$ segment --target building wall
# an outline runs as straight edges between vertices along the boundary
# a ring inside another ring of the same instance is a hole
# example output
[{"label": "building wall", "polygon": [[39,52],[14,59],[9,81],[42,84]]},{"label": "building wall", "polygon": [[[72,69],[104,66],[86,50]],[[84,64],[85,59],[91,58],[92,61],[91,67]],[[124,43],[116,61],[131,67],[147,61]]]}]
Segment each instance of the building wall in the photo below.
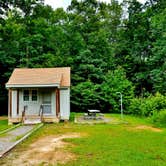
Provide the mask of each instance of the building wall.
[{"label": "building wall", "polygon": [[[11,118],[19,118],[19,120],[22,116],[22,111],[24,110],[24,106],[27,106],[27,109],[25,113],[27,115],[38,115],[39,113],[40,106],[43,104],[43,91],[50,91],[51,99],[51,114],[46,114],[45,117],[51,118],[55,117],[56,119],[56,97],[55,88],[49,89],[44,88],[42,89],[39,88],[38,91],[38,100],[36,101],[32,101],[31,98],[31,94],[30,96],[30,100],[28,101],[24,101],[23,98],[23,89],[19,89],[19,103],[18,115],[17,112],[17,90],[12,90],[12,114]],[[60,119],[64,120],[68,120],[70,115],[70,88],[61,88],[60,91]],[[33,89],[28,89],[31,90]]]},{"label": "building wall", "polygon": [[12,90],[12,100],[11,98],[12,106],[12,117],[15,117],[13,118],[17,117],[17,90]]},{"label": "building wall", "polygon": [[60,118],[63,120],[69,120],[70,114],[70,88],[63,88],[61,89],[60,90]]}]

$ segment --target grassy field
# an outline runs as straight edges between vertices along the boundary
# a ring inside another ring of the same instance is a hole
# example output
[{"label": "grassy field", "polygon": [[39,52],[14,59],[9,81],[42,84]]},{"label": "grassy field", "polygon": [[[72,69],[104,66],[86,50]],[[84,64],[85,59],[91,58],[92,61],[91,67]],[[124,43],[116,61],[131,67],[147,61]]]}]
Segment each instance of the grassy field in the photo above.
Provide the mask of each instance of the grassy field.
[{"label": "grassy field", "polygon": [[[13,157],[9,156],[0,161],[0,165],[10,165],[10,161],[11,161],[15,158],[19,158],[21,154],[25,153],[29,148],[30,150],[30,145],[34,143],[41,138],[52,136],[57,136],[66,134],[71,133],[76,133],[81,136],[77,138],[65,138],[62,140],[70,145],[62,148],[67,152],[74,154],[75,157],[67,162],[63,163],[60,162],[58,165],[75,166],[133,166],[166,166],[166,129],[158,129],[154,127],[146,120],[130,116],[125,116],[124,121],[129,123],[113,124],[97,124],[93,125],[83,124],[74,124],[73,122],[56,124],[46,124],[34,134],[20,145],[13,151]],[[109,116],[115,120],[119,121],[119,115],[106,115]],[[55,148],[54,151],[59,150]],[[41,163],[38,165],[45,165]]]}]

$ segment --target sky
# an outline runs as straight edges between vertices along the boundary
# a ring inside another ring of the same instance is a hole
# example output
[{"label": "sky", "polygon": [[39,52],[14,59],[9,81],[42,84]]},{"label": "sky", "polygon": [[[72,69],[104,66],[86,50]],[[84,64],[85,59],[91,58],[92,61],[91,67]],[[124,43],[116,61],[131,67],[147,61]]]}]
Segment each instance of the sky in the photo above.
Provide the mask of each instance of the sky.
[{"label": "sky", "polygon": [[[65,9],[70,5],[71,1],[72,0],[45,0],[45,4],[47,4],[51,6],[55,9],[61,7],[63,7]],[[101,1],[106,2],[110,2],[110,0],[98,0]],[[146,1],[144,0],[138,0],[139,2],[143,3]],[[121,0],[120,0],[118,1],[123,1]]]}]

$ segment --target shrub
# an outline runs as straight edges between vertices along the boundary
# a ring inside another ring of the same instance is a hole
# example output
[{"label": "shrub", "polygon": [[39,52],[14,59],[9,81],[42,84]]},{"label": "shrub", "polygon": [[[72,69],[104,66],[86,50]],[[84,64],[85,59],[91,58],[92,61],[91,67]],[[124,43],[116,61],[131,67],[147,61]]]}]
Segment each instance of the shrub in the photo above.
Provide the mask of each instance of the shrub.
[{"label": "shrub", "polygon": [[142,99],[140,98],[135,98],[131,99],[129,108],[128,113],[134,114],[137,115],[142,115],[141,107]]},{"label": "shrub", "polygon": [[147,97],[148,98],[135,98],[131,100],[131,103],[129,109],[129,113],[130,113],[143,116],[150,116],[154,113],[153,112],[157,110],[158,113],[161,110],[166,108],[166,97],[160,94],[161,93],[156,93],[156,95]]},{"label": "shrub", "polygon": [[153,117],[152,115],[151,119],[153,123],[158,125],[161,126],[166,127],[166,109],[162,110],[159,111],[161,112],[155,111],[153,113]]}]

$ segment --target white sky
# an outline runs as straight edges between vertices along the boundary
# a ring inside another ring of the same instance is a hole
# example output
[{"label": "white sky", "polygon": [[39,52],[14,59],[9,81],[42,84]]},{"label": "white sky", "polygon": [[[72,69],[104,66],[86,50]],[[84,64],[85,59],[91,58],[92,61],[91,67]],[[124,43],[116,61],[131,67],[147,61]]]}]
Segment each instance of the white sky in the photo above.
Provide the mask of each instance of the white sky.
[{"label": "white sky", "polygon": [[[70,5],[71,1],[72,0],[45,0],[45,4],[47,4],[51,6],[55,9],[56,8],[63,7],[65,9]],[[98,1],[110,2],[110,0],[100,0]],[[139,2],[143,3],[146,1],[144,0],[138,0]],[[120,0],[118,1],[123,1],[121,0]]]}]

